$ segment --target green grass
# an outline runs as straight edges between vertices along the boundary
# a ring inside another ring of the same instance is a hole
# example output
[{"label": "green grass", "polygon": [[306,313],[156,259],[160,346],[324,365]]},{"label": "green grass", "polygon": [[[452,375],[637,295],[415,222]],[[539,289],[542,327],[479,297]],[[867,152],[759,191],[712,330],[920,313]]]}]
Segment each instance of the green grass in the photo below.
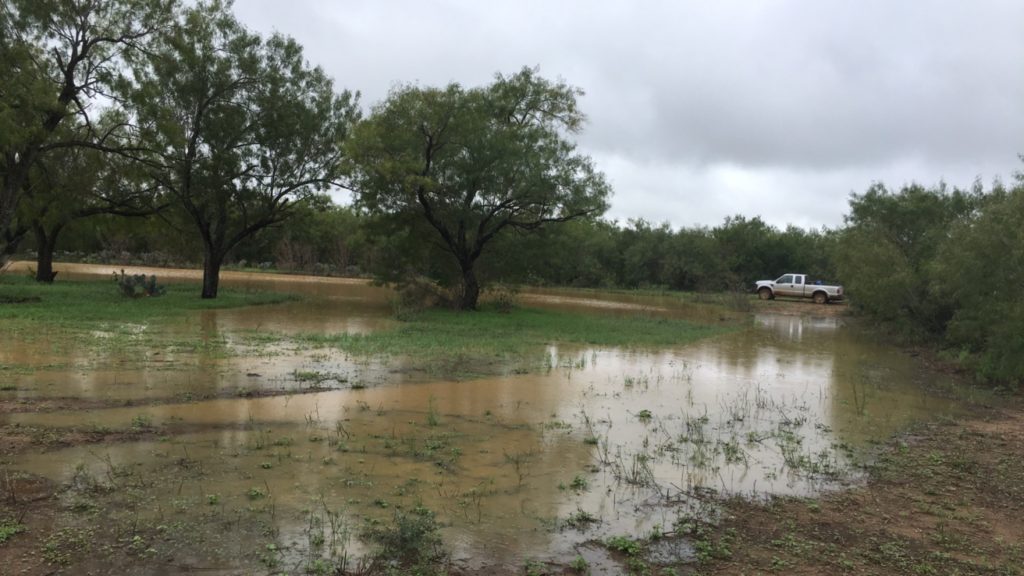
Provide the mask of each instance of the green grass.
[{"label": "green grass", "polygon": [[7,518],[0,521],[0,545],[15,535],[25,531],[25,526],[14,520],[14,519]]},{"label": "green grass", "polygon": [[[354,356],[373,357],[404,356],[429,373],[462,376],[488,374],[510,370],[531,370],[551,364],[547,351],[547,345],[563,345],[560,362],[587,363],[585,358],[572,359],[573,348],[664,348],[678,346],[739,328],[739,322],[721,322],[717,313],[705,323],[637,314],[587,313],[521,308],[505,314],[486,307],[478,312],[462,313],[444,310],[427,310],[394,328],[360,335],[311,333],[295,336],[263,332],[248,334],[247,344],[258,347],[284,342],[338,348]],[[52,285],[38,284],[25,277],[2,276],[0,282],[0,331],[24,339],[47,337],[56,348],[73,344],[101,347],[107,351],[126,350],[156,346],[175,351],[189,351],[200,346],[205,354],[228,354],[220,339],[197,340],[193,331],[163,330],[177,319],[202,310],[276,303],[296,298],[276,293],[222,290],[217,300],[201,300],[197,285],[169,284],[165,296],[133,298],[122,297],[113,281],[59,282]],[[136,326],[153,327],[140,334]]]},{"label": "green grass", "polygon": [[355,355],[372,356],[398,355],[438,361],[457,358],[483,360],[535,357],[551,344],[564,344],[595,347],[660,348],[678,346],[735,329],[736,325],[702,324],[681,320],[639,315],[589,314],[522,308],[507,314],[485,309],[469,313],[435,310],[427,311],[393,329],[363,334],[302,334],[296,338],[303,342],[318,345],[337,347]]},{"label": "green grass", "polygon": [[267,292],[247,292],[221,289],[217,299],[205,300],[199,298],[199,286],[192,284],[172,284],[167,286],[167,294],[158,297],[126,298],[121,296],[114,281],[60,282],[49,285],[37,283],[26,277],[14,276],[0,276],[0,321],[6,330],[41,328],[62,328],[84,330],[98,329],[111,323],[143,323],[175,318],[192,311],[277,303],[294,299],[293,296]]},{"label": "green grass", "polygon": [[[26,277],[0,276],[0,338],[44,342],[56,358],[72,356],[96,361],[115,353],[122,359],[121,368],[134,368],[146,364],[148,356],[140,351],[156,349],[177,353],[201,353],[208,357],[225,356],[233,353],[222,336],[200,337],[191,326],[199,311],[276,303],[291,300],[296,297],[276,293],[221,290],[217,299],[201,300],[198,285],[176,284],[167,286],[166,294],[154,297],[127,298],[121,295],[114,281],[67,281],[49,285],[39,284]],[[13,363],[0,366],[1,370],[25,373],[40,368],[29,360],[28,364]],[[69,353],[73,349],[96,350],[99,354]]]}]

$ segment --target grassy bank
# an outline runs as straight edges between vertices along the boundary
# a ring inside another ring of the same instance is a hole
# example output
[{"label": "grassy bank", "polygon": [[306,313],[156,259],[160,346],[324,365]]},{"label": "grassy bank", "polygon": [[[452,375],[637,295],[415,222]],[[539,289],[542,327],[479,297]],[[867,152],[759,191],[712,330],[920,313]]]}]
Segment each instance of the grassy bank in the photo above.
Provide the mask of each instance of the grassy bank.
[{"label": "grassy bank", "polygon": [[31,329],[44,329],[93,330],[112,322],[141,323],[170,319],[193,311],[278,303],[295,299],[295,296],[266,292],[250,292],[222,289],[217,299],[205,300],[199,298],[199,286],[192,284],[174,284],[166,286],[166,294],[156,297],[127,298],[121,295],[113,281],[58,282],[50,285],[37,283],[28,278],[17,276],[0,276],[0,319],[4,331]]},{"label": "grassy bank", "polygon": [[492,360],[536,359],[544,353],[548,345],[642,348],[662,348],[683,345],[705,338],[737,329],[738,323],[706,324],[640,314],[591,314],[520,308],[507,313],[486,309],[470,313],[436,310],[426,311],[393,329],[363,334],[302,334],[295,338],[307,344],[339,348],[351,354],[363,356],[402,356],[433,363],[459,360],[484,362]]},{"label": "grassy bank", "polygon": [[[195,315],[204,310],[232,308],[276,303],[293,300],[294,296],[274,293],[221,290],[217,299],[200,300],[198,286],[193,284],[168,285],[164,294],[159,296],[131,298],[122,296],[114,282],[92,281],[61,282],[50,285],[39,284],[25,277],[0,276],[0,340],[20,343],[41,342],[50,358],[44,365],[49,369],[69,369],[74,363],[89,359],[98,361],[116,353],[120,369],[141,368],[150,361],[150,352],[201,352],[208,356],[225,356],[233,353],[222,336],[206,337],[195,321]],[[31,373],[40,367],[35,357],[31,353],[22,360],[0,363],[0,372]],[[165,361],[160,365],[166,369],[170,364]]]},{"label": "grassy bank", "polygon": [[[723,313],[719,304],[699,304],[698,321],[665,318],[634,311],[572,312],[522,307],[503,313],[489,307],[470,313],[428,309],[393,327],[365,334],[289,334],[261,331],[236,334],[235,344],[245,344],[245,350],[225,345],[222,338],[204,339],[194,330],[160,330],[197,311],[277,303],[296,298],[278,293],[222,290],[217,300],[198,299],[198,287],[191,284],[169,284],[161,297],[123,298],[113,281],[61,282],[46,286],[21,276],[0,276],[0,333],[26,341],[45,336],[57,348],[68,342],[110,350],[156,348],[186,352],[202,345],[207,355],[250,354],[279,344],[292,345],[297,349],[317,347],[338,349],[352,356],[367,358],[403,358],[403,370],[423,371],[435,377],[460,377],[533,370],[557,363],[586,361],[572,357],[574,347],[663,348],[678,346],[737,329],[744,324],[741,315]],[[550,345],[562,346],[558,359],[546,353]],[[133,361],[144,362],[146,357],[136,354]]]}]

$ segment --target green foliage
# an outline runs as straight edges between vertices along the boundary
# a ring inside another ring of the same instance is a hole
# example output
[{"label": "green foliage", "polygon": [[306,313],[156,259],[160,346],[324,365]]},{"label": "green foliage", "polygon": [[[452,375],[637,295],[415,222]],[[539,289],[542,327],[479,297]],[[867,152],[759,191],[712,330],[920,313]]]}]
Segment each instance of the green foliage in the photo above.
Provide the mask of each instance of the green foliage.
[{"label": "green foliage", "polygon": [[122,269],[120,275],[114,271],[113,275],[113,279],[118,288],[121,295],[128,298],[136,298],[146,296],[150,297],[161,296],[166,293],[166,287],[157,284],[157,279],[155,275],[147,276],[143,274],[137,274],[129,275]]},{"label": "green foliage", "polygon": [[946,327],[945,337],[948,344],[966,354],[965,360],[984,378],[1000,381],[1024,381],[1024,293],[1024,181],[1024,176],[1019,176],[1017,186],[1008,191],[997,189],[985,198],[974,217],[953,227],[946,242],[941,245],[932,268],[930,292],[932,297],[948,303],[954,311]]},{"label": "green foliage", "polygon": [[568,136],[579,131],[585,118],[576,106],[581,91],[565,84],[544,79],[533,69],[526,68],[510,76],[497,75],[494,82],[486,87],[466,89],[456,83],[443,88],[424,88],[412,85],[396,87],[366,121],[358,125],[347,147],[359,205],[385,219],[396,230],[413,231],[410,240],[420,248],[406,255],[404,266],[413,265],[432,244],[438,244],[448,260],[448,267],[417,272],[447,275],[437,278],[460,286],[460,308],[476,309],[480,288],[476,267],[486,247],[495,237],[513,231],[530,231],[555,223],[602,213],[611,189],[588,157],[578,153]]},{"label": "green foliage", "polygon": [[4,86],[0,93],[0,254],[6,254],[15,246],[29,225],[20,214],[23,201],[35,194],[33,179],[38,177],[39,162],[44,152],[57,146],[73,146],[84,140],[102,136],[107,146],[116,145],[117,139],[110,133],[99,134],[91,111],[110,107],[111,99],[106,97],[122,65],[137,54],[137,48],[145,44],[154,29],[164,24],[171,2],[164,0],[7,0],[0,7],[0,69],[4,70]]},{"label": "green foliage", "polygon": [[119,87],[129,98],[148,151],[145,159],[151,175],[177,203],[184,222],[194,227],[204,247],[204,298],[216,298],[220,266],[229,250],[261,230],[290,217],[292,202],[332,186],[340,175],[340,143],[359,113],[353,95],[347,92],[335,94],[331,79],[320,69],[307,66],[300,46],[293,40],[276,34],[265,39],[247,30],[231,13],[229,4],[215,0],[181,9],[176,26],[170,26],[135,65],[132,79]]},{"label": "green foliage", "polygon": [[655,288],[691,291],[749,291],[754,281],[774,277],[785,271],[801,271],[820,277],[835,278],[830,256],[837,237],[836,232],[807,230],[790,226],[783,230],[769,226],[758,218],[732,217],[716,228],[697,227],[674,230],[666,223],[656,226],[644,220],[632,220],[623,225],[614,222],[581,220],[543,230],[529,236],[511,236],[495,240],[490,261],[481,264],[481,275],[491,281],[510,281],[541,285],[547,284],[581,287]]},{"label": "green foliage", "polygon": [[195,285],[173,284],[166,287],[166,296],[159,298],[126,299],[111,288],[109,281],[95,282],[70,282],[51,285],[38,285],[26,277],[0,276],[0,300],[21,301],[18,305],[0,306],[0,321],[6,330],[25,333],[45,331],[66,334],[105,330],[124,322],[141,323],[177,318],[191,311],[275,303],[291,300],[294,296],[263,292],[226,291],[220,301],[202,301],[189,297],[190,291],[194,291]]},{"label": "green foliage", "polygon": [[948,237],[950,228],[970,217],[976,204],[980,189],[970,193],[958,190],[948,190],[942,185],[929,189],[916,185],[905,186],[894,194],[880,184],[875,184],[864,195],[854,195],[850,200],[851,211],[836,254],[837,267],[848,294],[861,309],[906,331],[916,331],[934,335],[941,334],[952,313],[952,307],[947,299],[938,297],[930,290],[931,268],[940,247]]},{"label": "green foliage", "polygon": [[26,530],[25,526],[10,518],[6,518],[0,521],[0,544],[2,544],[17,534],[18,534]]},{"label": "green foliage", "polygon": [[634,539],[628,536],[614,536],[604,541],[608,549],[621,553],[630,558],[638,557],[643,551],[643,545],[642,541]]},{"label": "green foliage", "polygon": [[369,244],[367,218],[351,207],[336,205],[328,194],[315,194],[292,205],[292,214],[285,224],[270,228],[236,248],[233,253],[236,260],[254,263],[272,262],[278,270],[323,275],[337,275],[357,276],[364,273],[372,258]]},{"label": "green foliage", "polygon": [[591,513],[581,509],[582,508],[577,508],[577,510],[569,515],[564,522],[564,526],[575,529],[581,530],[585,529],[591,525],[600,521],[600,519]]},{"label": "green foliage", "polygon": [[425,567],[437,562],[445,556],[438,531],[440,527],[433,512],[422,506],[416,506],[408,511],[396,509],[391,523],[383,525],[376,523],[369,524],[361,536],[377,545],[375,557],[386,562],[396,562],[402,566],[410,567],[414,566]]},{"label": "green foliage", "polygon": [[406,355],[426,360],[433,369],[473,373],[500,359],[547,360],[542,351],[552,342],[614,347],[661,347],[682,345],[736,328],[732,326],[698,324],[682,320],[641,316],[626,316],[574,313],[524,308],[507,313],[484,309],[468,315],[446,310],[427,310],[394,328],[365,334],[303,334],[295,337],[306,343],[335,346],[358,355]]},{"label": "green foliage", "polygon": [[978,183],[971,191],[949,190],[942,185],[930,189],[914,184],[892,192],[878,184],[851,199],[851,212],[836,251],[836,263],[850,298],[860,309],[897,330],[947,346],[982,378],[1007,382],[1024,381],[1024,293],[1021,289],[1024,276],[1024,235],[1020,224],[1024,215],[1024,185],[1019,174],[1015,187],[1007,191],[999,184],[986,193]]}]

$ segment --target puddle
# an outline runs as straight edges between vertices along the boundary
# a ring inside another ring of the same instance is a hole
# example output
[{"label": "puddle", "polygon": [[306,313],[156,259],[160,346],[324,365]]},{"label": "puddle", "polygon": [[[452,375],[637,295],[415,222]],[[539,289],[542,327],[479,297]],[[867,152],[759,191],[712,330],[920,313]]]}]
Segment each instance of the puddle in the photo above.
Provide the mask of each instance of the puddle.
[{"label": "puddle", "polygon": [[[295,374],[305,371],[334,375],[336,390],[258,398],[229,398],[94,410],[0,415],[0,423],[33,426],[153,429],[158,438],[120,444],[83,446],[13,457],[10,466],[69,486],[86,477],[114,483],[137,479],[133,491],[145,504],[131,513],[162,526],[177,518],[211,534],[229,518],[252,517],[269,526],[283,563],[294,563],[313,532],[331,522],[334,545],[357,557],[364,549],[356,535],[365,527],[422,506],[437,512],[445,542],[459,566],[475,570],[581,557],[606,574],[618,573],[607,553],[586,543],[620,535],[639,536],[671,528],[692,494],[808,494],[837,487],[850,478],[848,449],[884,439],[909,422],[956,412],[953,403],[923,393],[922,381],[944,378],[924,371],[914,359],[879,345],[840,318],[757,315],[750,329],[679,348],[646,351],[549,347],[550,371],[464,381],[406,381],[401,364],[354,360],[332,351],[284,351],[264,357],[217,358],[194,355],[164,371],[155,360],[139,370],[118,370],[116,357],[99,362],[64,358],[80,368],[11,376],[22,397],[168,398],[185,390],[200,395],[219,388],[297,386]],[[311,281],[317,296],[309,302],[198,314],[185,328],[202,337],[232,338],[245,330],[365,332],[389,326],[386,296],[379,289],[348,281]],[[572,297],[563,293],[527,297],[546,306],[681,312],[662,299]],[[677,541],[651,551],[668,563],[689,561],[693,551]],[[36,343],[4,347],[3,355],[30,355]],[[36,350],[40,365],[55,361]],[[352,382],[370,382],[366,389],[350,389]]]}]

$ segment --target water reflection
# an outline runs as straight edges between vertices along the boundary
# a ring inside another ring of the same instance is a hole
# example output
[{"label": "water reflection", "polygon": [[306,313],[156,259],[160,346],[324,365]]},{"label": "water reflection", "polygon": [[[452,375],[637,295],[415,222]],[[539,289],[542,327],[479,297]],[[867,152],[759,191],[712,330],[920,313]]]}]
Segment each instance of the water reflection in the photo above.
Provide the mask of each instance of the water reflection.
[{"label": "water reflection", "polygon": [[[848,462],[843,447],[884,438],[911,420],[955,410],[949,402],[928,396],[918,384],[924,369],[912,358],[878,345],[841,319],[758,314],[750,329],[679,348],[634,350],[549,347],[550,370],[467,381],[405,382],[399,362],[354,360],[334,351],[279,350],[267,357],[220,358],[216,355],[168,353],[171,370],[161,370],[157,358],[137,370],[119,370],[116,354],[94,361],[70,360],[77,368],[24,376],[26,397],[54,395],[107,398],[168,397],[174,392],[281,385],[297,368],[344,374],[349,382],[370,382],[370,387],[260,398],[234,398],[96,410],[2,415],[0,422],[32,426],[129,428],[140,423],[157,427],[166,439],[17,455],[13,466],[66,482],[83,466],[101,475],[110,462],[132,466],[157,479],[181,453],[201,465],[201,475],[178,471],[176,500],[194,502],[196,511],[212,491],[232,510],[254,506],[246,494],[255,487],[273,494],[274,520],[284,539],[299,539],[306,524],[303,514],[313,500],[340,511],[354,527],[368,519],[387,520],[395,506],[424,505],[441,513],[446,540],[466,566],[521,565],[524,558],[573,557],[581,542],[621,534],[638,534],[673,522],[675,510],[658,504],[695,488],[734,493],[804,494],[824,488]],[[204,313],[178,326],[211,346],[250,330],[339,332],[373,330],[387,325],[385,301],[365,285],[331,284],[331,298],[277,307]],[[166,500],[169,486],[156,480],[150,487],[155,502]],[[571,526],[582,512],[595,521]],[[186,507],[180,513],[203,525]],[[669,305],[657,300],[647,310]],[[586,306],[585,298],[565,305]],[[33,354],[29,345],[16,353]]]}]

